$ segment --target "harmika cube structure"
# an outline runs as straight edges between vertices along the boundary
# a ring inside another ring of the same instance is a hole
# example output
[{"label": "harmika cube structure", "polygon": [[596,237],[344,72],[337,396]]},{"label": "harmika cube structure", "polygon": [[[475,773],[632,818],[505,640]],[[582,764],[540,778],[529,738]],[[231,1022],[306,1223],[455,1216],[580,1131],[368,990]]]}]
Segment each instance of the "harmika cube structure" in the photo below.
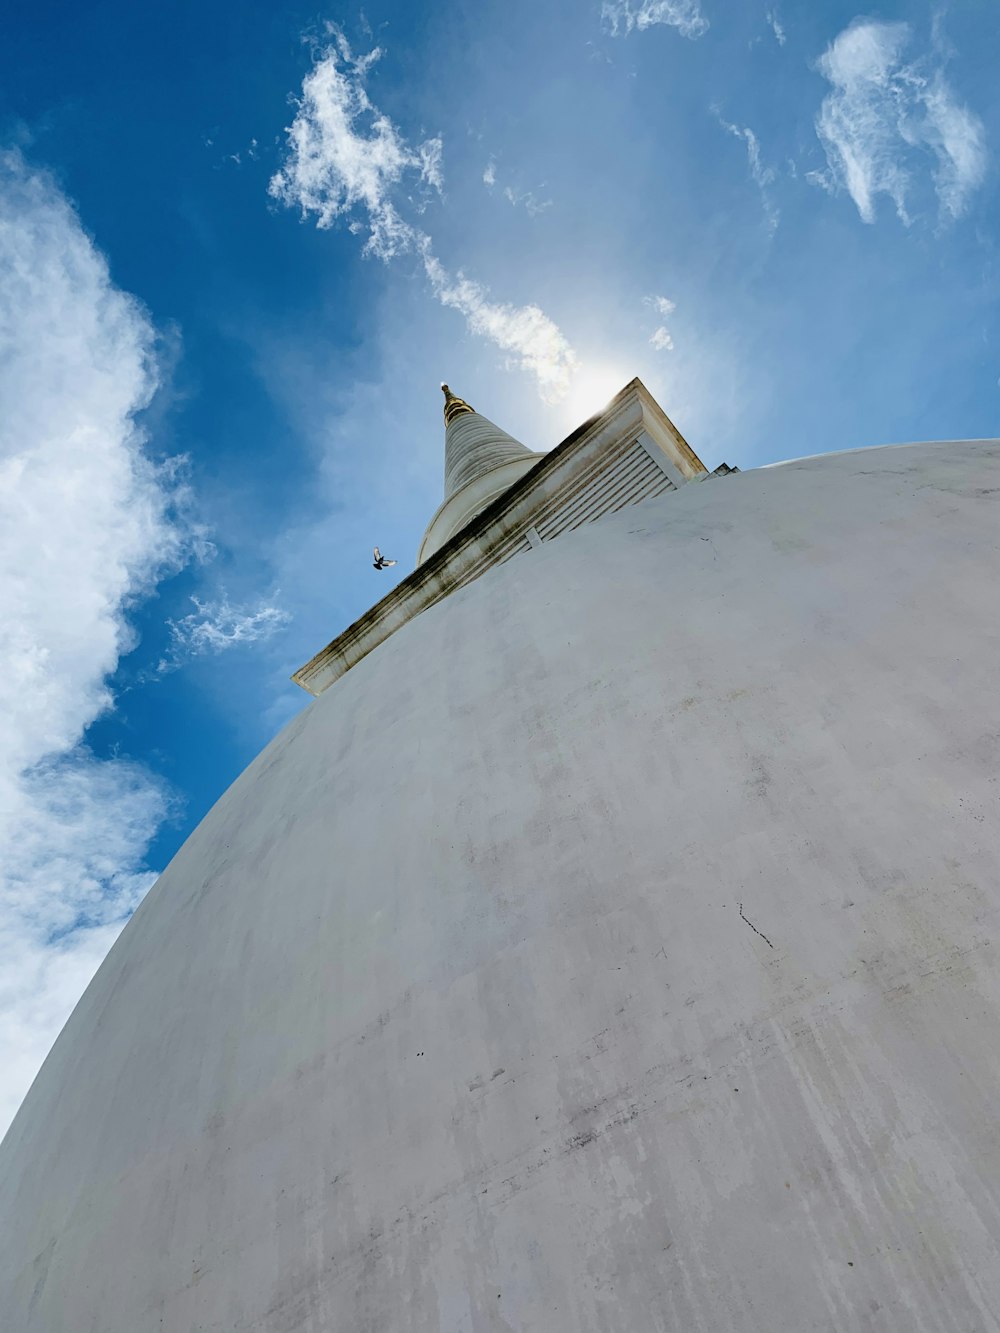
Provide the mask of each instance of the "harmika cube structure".
[{"label": "harmika cube structure", "polygon": [[412,573],[295,675],[316,699],[257,758],[195,830],[130,922],[63,1030],[0,1150],[0,1327],[7,1333],[785,1333],[985,1333],[1000,1326],[1000,441],[921,444],[814,457],[724,478],[711,477],[640,383],[633,380],[606,409],[545,456],[533,453],[446,391],[446,490]]}]

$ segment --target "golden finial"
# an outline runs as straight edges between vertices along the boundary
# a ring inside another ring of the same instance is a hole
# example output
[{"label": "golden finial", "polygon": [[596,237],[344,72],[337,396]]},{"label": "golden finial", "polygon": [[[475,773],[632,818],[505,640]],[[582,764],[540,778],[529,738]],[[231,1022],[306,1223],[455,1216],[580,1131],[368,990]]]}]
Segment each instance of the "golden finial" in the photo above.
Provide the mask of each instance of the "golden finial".
[{"label": "golden finial", "polygon": [[441,387],[445,396],[444,415],[446,424],[450,424],[455,418],[464,413],[470,413],[475,411],[468,403],[454,395],[446,383],[442,383]]}]

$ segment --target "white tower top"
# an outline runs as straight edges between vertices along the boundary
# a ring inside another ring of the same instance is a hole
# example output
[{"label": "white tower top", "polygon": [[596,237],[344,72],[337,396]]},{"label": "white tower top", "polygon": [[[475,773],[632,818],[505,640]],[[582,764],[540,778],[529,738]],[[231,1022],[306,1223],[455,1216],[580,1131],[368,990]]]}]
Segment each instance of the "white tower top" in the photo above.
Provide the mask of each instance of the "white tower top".
[{"label": "white tower top", "polygon": [[446,426],[445,451],[445,478],[444,495],[446,502],[463,487],[510,462],[536,461],[537,457],[520,442],[474,410],[466,401],[453,394],[448,385],[443,383],[441,387],[445,396],[444,415]]},{"label": "white tower top", "polygon": [[[603,408],[549,452],[535,453],[480,414],[445,385],[445,497],[426,530],[413,572],[295,673],[292,678],[312,695],[320,694],[406,622],[495,565],[525,554],[546,542],[620,508],[671,491],[707,476],[706,468],[641,382],[634,378]],[[732,471],[723,465],[716,472]]]},{"label": "white tower top", "polygon": [[444,415],[446,425],[444,500],[428,525],[416,562],[421,563],[446,543],[449,538],[536,465],[545,454],[532,452],[519,441],[473,409],[466,401],[453,394],[444,382],[441,386],[445,396]]}]

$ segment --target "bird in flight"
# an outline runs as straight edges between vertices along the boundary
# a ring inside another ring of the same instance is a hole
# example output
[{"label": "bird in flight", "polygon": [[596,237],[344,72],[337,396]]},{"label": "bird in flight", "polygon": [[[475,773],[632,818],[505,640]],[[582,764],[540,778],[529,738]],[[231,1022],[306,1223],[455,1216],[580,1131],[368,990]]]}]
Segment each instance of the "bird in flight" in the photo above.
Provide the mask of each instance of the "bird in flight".
[{"label": "bird in flight", "polygon": [[374,558],[373,567],[378,570],[393,566],[398,562],[384,558],[381,554],[379,549],[376,545],[373,549]]}]

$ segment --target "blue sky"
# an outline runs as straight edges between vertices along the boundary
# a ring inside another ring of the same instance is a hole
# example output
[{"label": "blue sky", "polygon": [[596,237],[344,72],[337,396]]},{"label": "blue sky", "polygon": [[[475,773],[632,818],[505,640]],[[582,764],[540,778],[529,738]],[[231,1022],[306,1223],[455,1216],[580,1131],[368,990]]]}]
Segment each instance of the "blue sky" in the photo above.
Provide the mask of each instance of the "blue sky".
[{"label": "blue sky", "polygon": [[[0,742],[0,1125],[10,1116],[67,1014],[130,911],[208,807],[305,698],[288,675],[407,573],[442,486],[441,379],[533,449],[549,448],[638,373],[708,464],[753,465],[836,449],[922,439],[995,436],[1000,389],[996,143],[1000,137],[999,34],[994,3],[888,4],[870,12],[845,3],[722,4],[722,0],[557,0],[313,8],[275,2],[59,5],[40,1],[9,19],[0,61],[0,591],[5,736]],[[374,541],[400,564],[379,576],[368,561]]]}]

